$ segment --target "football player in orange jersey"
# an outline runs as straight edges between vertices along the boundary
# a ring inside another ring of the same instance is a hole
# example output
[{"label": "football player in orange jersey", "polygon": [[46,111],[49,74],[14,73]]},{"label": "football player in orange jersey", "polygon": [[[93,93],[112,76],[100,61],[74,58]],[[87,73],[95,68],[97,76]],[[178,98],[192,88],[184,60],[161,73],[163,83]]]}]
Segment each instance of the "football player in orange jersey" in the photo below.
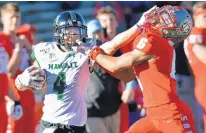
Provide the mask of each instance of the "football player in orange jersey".
[{"label": "football player in orange jersey", "polygon": [[[21,56],[21,54],[19,50],[22,46],[22,43],[19,41],[22,39],[18,39],[17,43],[14,45],[16,45],[16,49],[14,50],[14,54],[11,56],[12,51],[9,51],[11,45],[7,45],[9,44],[8,41],[9,41],[7,37],[0,33],[0,60],[1,58],[0,65],[0,79],[1,83],[0,92],[0,109],[1,107],[0,114],[1,117],[0,122],[0,133],[6,133],[7,126],[8,122],[8,118],[7,113],[9,111],[9,113],[14,119],[20,119],[22,116],[22,108],[20,104],[19,103],[19,97],[9,86],[7,75],[7,67],[8,63],[11,67],[14,65],[20,65],[20,62],[19,64],[18,60]],[[14,101],[10,107],[10,110],[9,110],[8,109],[6,113],[6,105],[5,97],[6,95]],[[11,58],[11,60],[17,60],[17,62],[15,62],[9,61],[9,58]]]},{"label": "football player in orange jersey", "polygon": [[[16,76],[22,72],[25,68],[29,66],[29,59],[30,57],[28,53],[31,51],[31,46],[28,41],[24,35],[19,35],[17,38],[16,30],[20,27],[21,21],[21,15],[20,10],[17,4],[15,3],[7,3],[1,7],[1,18],[3,26],[3,32],[0,34],[3,34],[9,38],[9,41],[7,45],[10,45],[9,50],[10,51],[12,51],[12,57],[14,53],[15,55],[14,49],[16,49],[22,54],[21,57],[16,60],[15,60],[11,58],[8,60],[16,65],[12,65],[9,62],[8,66],[8,77],[10,85],[13,90],[17,91],[16,87],[15,86],[15,80]],[[13,119],[13,117],[10,117],[11,122],[12,130],[13,133],[25,133],[27,132],[34,133],[35,128],[34,121],[34,97],[33,92],[29,91],[24,91],[26,92],[17,92],[20,96],[20,100],[23,110],[23,117],[22,117],[18,120]],[[23,44],[24,44],[24,47],[18,48],[14,45],[16,42],[18,37],[19,38],[21,39]],[[17,65],[19,63],[21,64]]]},{"label": "football player in orange jersey", "polygon": [[[110,45],[110,49],[105,50],[104,46],[105,47],[109,45],[106,44],[101,48],[97,47],[92,49],[90,52],[89,57],[94,60],[98,64],[104,68],[107,72],[118,78],[122,80],[129,81],[133,79],[137,78],[142,90],[143,88],[144,106],[147,111],[147,116],[141,119],[132,125],[127,133],[196,133],[194,125],[194,121],[192,113],[189,107],[182,101],[178,97],[176,91],[176,82],[174,78],[174,73],[172,73],[174,69],[174,51],[173,44],[177,41],[181,41],[188,37],[191,31],[192,25],[192,21],[191,17],[188,12],[184,9],[180,7],[176,6],[171,6],[167,5],[160,8],[156,7],[145,15],[145,20],[143,24],[139,24],[140,28],[143,28],[142,32],[133,42],[133,50],[118,57],[113,57],[107,54],[118,49],[124,45],[118,46]],[[122,71],[128,71],[128,75],[123,75],[120,73],[118,73]]]},{"label": "football player in orange jersey", "polygon": [[192,29],[190,36],[185,40],[184,45],[184,49],[189,63],[191,68],[194,75],[195,81],[195,95],[198,101],[201,105],[203,108],[204,129],[204,133],[206,133],[206,104],[205,100],[206,88],[206,2],[198,2],[193,6],[193,10],[194,26]]}]

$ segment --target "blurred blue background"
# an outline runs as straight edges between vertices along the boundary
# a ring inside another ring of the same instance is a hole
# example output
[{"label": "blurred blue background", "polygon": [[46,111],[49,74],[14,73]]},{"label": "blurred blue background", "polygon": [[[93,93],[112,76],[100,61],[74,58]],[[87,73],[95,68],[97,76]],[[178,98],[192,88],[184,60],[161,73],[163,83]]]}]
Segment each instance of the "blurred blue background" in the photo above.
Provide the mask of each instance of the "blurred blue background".
[{"label": "blurred blue background", "polygon": [[[130,27],[138,21],[143,12],[155,5],[161,6],[166,4],[175,5],[180,5],[184,7],[188,10],[190,11],[192,6],[195,2],[183,1],[184,2],[178,1],[70,1],[58,2],[52,1],[54,2],[34,1],[19,1],[18,3],[20,7],[22,14],[22,23],[28,23],[34,25],[37,29],[37,42],[44,41],[52,41],[53,36],[52,31],[52,27],[53,21],[57,15],[63,11],[68,10],[72,10],[76,11],[84,17],[86,21],[87,22],[92,19],[93,19],[97,10],[98,9],[103,6],[111,6],[116,10],[120,24],[118,28],[119,32],[126,29]],[[0,2],[0,6],[1,6],[7,2]]]}]

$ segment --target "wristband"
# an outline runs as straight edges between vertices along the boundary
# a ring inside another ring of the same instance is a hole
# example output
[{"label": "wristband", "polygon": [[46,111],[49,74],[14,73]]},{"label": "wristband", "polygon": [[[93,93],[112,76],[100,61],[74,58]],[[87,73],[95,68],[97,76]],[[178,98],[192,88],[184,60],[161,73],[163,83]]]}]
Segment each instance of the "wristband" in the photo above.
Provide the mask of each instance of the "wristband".
[{"label": "wristband", "polygon": [[17,106],[15,105],[20,105],[22,104],[18,101],[14,101],[14,105]]},{"label": "wristband", "polygon": [[93,51],[89,52],[93,54],[90,54],[91,60],[92,58],[95,62],[96,60],[96,58],[98,54],[105,54],[104,50],[98,47],[95,48],[91,50]]}]

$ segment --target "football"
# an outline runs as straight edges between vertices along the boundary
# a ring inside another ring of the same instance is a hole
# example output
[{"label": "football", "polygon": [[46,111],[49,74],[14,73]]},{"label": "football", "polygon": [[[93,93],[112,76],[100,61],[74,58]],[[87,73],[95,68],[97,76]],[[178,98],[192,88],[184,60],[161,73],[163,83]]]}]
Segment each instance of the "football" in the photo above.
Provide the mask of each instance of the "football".
[{"label": "football", "polygon": [[[46,74],[44,70],[40,68],[36,67],[34,67],[31,71],[31,72],[36,70],[40,69],[42,70],[38,70],[40,71],[32,76],[34,77],[38,77],[32,81],[34,81],[38,83],[44,82],[42,86],[42,89],[44,87],[46,80]],[[34,90],[38,90],[38,89],[30,87],[28,87],[29,89]],[[42,77],[44,79],[42,82]]]},{"label": "football", "polygon": [[[34,75],[33,76],[41,78],[44,78],[44,81],[46,79],[46,75],[44,70],[43,69],[41,70],[37,73]],[[31,71],[31,72],[35,70],[41,69],[42,68],[34,67]],[[34,81],[38,82],[43,82],[41,81],[37,79],[37,80]]]},{"label": "football", "polygon": [[27,70],[25,70],[22,74],[18,75],[15,81],[15,84],[18,90],[23,91],[28,89],[33,90],[38,90],[42,89],[45,85],[46,79],[46,74],[44,70],[40,68],[32,66],[32,67],[27,68]]}]

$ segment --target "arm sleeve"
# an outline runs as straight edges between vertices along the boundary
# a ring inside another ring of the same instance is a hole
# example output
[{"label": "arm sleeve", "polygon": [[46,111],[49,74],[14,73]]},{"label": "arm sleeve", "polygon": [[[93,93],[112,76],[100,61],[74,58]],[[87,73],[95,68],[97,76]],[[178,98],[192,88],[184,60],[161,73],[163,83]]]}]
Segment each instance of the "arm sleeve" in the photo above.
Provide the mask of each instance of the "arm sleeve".
[{"label": "arm sleeve", "polygon": [[148,34],[143,34],[139,36],[133,41],[133,49],[136,49],[140,51],[145,53],[146,54],[150,54],[152,51],[152,47],[153,43],[152,45],[153,38],[152,37],[147,35]]}]

